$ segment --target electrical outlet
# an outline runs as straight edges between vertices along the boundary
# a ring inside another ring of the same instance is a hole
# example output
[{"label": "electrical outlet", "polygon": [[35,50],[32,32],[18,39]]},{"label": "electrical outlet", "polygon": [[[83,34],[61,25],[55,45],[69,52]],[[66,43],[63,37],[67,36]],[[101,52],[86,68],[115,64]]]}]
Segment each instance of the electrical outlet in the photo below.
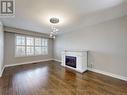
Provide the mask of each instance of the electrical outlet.
[{"label": "electrical outlet", "polygon": [[90,68],[93,68],[93,64],[88,64],[89,69]]},{"label": "electrical outlet", "polygon": [[91,68],[91,64],[88,64],[88,67]]},{"label": "electrical outlet", "polygon": [[92,66],[94,65],[90,64],[90,68],[94,67]]}]

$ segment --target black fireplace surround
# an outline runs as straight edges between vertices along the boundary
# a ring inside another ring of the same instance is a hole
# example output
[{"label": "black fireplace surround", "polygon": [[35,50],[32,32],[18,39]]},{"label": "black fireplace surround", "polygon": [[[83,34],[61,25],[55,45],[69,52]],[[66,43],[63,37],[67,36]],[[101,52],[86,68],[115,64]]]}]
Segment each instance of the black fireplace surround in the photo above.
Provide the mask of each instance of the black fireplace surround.
[{"label": "black fireplace surround", "polygon": [[76,68],[76,57],[70,56],[65,56],[65,60],[66,64],[65,62],[66,65],[71,67]]}]

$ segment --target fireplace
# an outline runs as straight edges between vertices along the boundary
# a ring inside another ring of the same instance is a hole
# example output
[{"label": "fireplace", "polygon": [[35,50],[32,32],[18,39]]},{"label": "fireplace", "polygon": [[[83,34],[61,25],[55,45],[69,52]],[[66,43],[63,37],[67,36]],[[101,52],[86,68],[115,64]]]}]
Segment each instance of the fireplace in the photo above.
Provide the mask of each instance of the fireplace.
[{"label": "fireplace", "polygon": [[88,60],[87,55],[87,51],[77,51],[68,50],[64,51],[60,54],[62,54],[61,58],[62,56],[62,64],[61,65],[68,68],[75,70],[81,73],[85,72],[87,69],[87,58]]},{"label": "fireplace", "polygon": [[76,57],[70,56],[66,56],[65,59],[65,63],[66,65],[71,67],[76,68]]}]

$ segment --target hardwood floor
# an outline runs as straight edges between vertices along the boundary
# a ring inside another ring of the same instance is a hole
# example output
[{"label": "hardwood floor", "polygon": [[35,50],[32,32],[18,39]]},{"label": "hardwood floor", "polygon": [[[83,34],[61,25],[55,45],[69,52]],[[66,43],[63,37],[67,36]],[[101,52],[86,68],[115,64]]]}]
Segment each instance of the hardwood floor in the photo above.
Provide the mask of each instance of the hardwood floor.
[{"label": "hardwood floor", "polygon": [[59,63],[54,61],[49,61],[45,62],[42,62],[35,64],[24,65],[6,68],[4,72],[3,76],[0,80],[0,95],[127,95],[127,82],[99,74],[92,72],[88,71],[82,74],[79,73],[66,68],[61,67]]}]

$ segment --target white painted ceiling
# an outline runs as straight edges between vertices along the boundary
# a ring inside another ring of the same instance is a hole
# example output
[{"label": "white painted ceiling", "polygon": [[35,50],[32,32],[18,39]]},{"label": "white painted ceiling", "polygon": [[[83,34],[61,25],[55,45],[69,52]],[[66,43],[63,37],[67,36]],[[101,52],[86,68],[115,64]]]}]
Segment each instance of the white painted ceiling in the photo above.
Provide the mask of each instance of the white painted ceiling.
[{"label": "white painted ceiling", "polygon": [[56,26],[58,27],[60,31],[58,32],[62,33],[70,31],[75,28],[81,25],[87,26],[103,22],[109,20],[113,19],[127,15],[127,0],[15,0],[16,2],[16,12],[15,17],[7,18],[0,18],[0,19],[3,23],[6,26],[18,28],[35,31],[38,32],[45,33],[49,34],[51,30],[51,25],[49,22],[49,18],[52,17],[57,17],[60,19],[60,23]]}]

